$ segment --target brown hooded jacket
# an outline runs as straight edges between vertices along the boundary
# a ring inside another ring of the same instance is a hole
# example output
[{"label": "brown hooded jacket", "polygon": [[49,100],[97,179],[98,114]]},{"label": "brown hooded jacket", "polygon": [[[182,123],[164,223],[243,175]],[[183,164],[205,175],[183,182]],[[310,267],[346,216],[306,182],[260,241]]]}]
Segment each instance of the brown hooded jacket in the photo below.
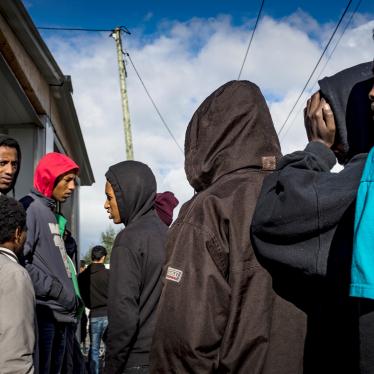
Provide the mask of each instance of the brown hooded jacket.
[{"label": "brown hooded jacket", "polygon": [[186,133],[185,148],[185,168],[188,180],[198,193],[182,207],[178,218],[169,232],[163,290],[158,311],[158,316],[151,355],[151,373],[189,373],[298,374],[302,372],[305,331],[305,315],[293,305],[281,298],[274,292],[270,275],[258,262],[252,248],[248,229],[264,177],[272,170],[281,154],[279,144],[267,105],[258,87],[247,81],[232,81],[219,88],[204,101],[193,116]]}]

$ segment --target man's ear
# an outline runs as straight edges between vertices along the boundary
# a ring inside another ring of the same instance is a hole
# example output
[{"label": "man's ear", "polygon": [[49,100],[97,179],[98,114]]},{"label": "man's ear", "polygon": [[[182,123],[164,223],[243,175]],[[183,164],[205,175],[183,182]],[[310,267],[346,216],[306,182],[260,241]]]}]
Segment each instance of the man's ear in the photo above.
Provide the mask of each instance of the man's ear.
[{"label": "man's ear", "polygon": [[15,244],[17,244],[18,245],[21,241],[21,239],[23,231],[21,228],[22,227],[17,227],[14,234],[14,240]]}]

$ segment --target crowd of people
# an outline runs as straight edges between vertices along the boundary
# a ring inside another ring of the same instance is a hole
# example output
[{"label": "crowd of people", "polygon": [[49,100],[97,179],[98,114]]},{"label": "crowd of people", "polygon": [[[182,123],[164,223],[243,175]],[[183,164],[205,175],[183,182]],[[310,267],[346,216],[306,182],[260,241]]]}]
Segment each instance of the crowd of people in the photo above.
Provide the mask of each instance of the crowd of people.
[{"label": "crowd of people", "polygon": [[[305,110],[305,127],[309,142],[304,150],[283,156],[268,107],[259,87],[250,81],[231,81],[218,88],[196,110],[186,130],[185,147],[185,168],[187,179],[196,194],[182,206],[172,226],[173,211],[179,202],[172,192],[157,193],[156,177],[148,166],[138,161],[124,161],[109,167],[106,176],[104,207],[113,223],[124,226],[115,238],[110,259],[110,270],[105,265],[108,250],[99,244],[91,249],[91,264],[78,270],[77,247],[59,207],[74,193],[79,166],[67,156],[59,153],[47,153],[36,166],[32,191],[18,202],[6,194],[14,188],[21,163],[21,150],[15,139],[0,135],[0,373],[68,373],[145,374],[154,373],[323,374],[327,373],[374,374],[374,256],[371,249],[374,214],[374,150],[374,70],[371,62],[352,67],[320,81],[320,90],[308,100]],[[76,329],[80,326],[85,343],[85,308],[89,309],[89,364],[85,365]],[[344,166],[341,172],[331,172],[337,159]],[[105,345],[105,358],[101,360],[100,345]]]}]

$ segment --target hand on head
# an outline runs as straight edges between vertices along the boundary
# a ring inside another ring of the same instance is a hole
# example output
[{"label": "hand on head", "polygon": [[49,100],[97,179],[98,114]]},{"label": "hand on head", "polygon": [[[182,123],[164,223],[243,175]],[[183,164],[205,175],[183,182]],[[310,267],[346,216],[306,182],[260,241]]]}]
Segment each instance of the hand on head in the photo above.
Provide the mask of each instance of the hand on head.
[{"label": "hand on head", "polygon": [[334,116],[329,104],[326,102],[324,98],[320,98],[320,93],[316,91],[307,102],[307,106],[304,110],[304,122],[309,142],[310,141],[316,141],[320,142],[324,144],[330,149],[334,143],[335,138],[336,128]]}]

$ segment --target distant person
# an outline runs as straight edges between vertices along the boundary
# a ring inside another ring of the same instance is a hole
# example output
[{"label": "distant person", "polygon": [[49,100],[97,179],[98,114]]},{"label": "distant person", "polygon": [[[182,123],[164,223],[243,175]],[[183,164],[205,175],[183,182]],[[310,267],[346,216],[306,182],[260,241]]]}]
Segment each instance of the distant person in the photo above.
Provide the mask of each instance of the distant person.
[{"label": "distant person", "polygon": [[90,309],[89,320],[89,325],[90,347],[89,353],[90,369],[92,373],[97,374],[99,373],[99,366],[100,346],[103,335],[108,325],[107,308],[108,287],[109,279],[109,271],[104,265],[107,254],[107,251],[105,247],[99,245],[93,247],[91,251],[91,256],[92,262],[83,272],[79,274],[78,279],[82,297],[86,307]]},{"label": "distant person", "polygon": [[[356,239],[355,214],[359,213],[356,199],[360,185],[370,188],[371,180],[359,183],[368,162],[372,162],[372,152],[368,155],[374,144],[374,79],[373,62],[353,66],[320,81],[320,90],[308,100],[305,110],[305,126],[309,142],[304,149],[287,155],[280,160],[277,170],[265,179],[252,222],[252,236],[257,253],[273,276],[273,282],[288,299],[298,305],[308,318],[304,360],[304,373],[319,374],[344,373],[354,374],[358,373],[369,374],[374,373],[374,300],[365,297],[365,291],[370,292],[370,284],[364,284],[358,297],[350,297],[353,249]],[[337,160],[345,166],[339,173],[330,172]],[[372,242],[366,241],[368,253],[373,253]],[[373,232],[372,220],[366,229]]]},{"label": "distant person", "polygon": [[109,374],[149,373],[149,356],[156,318],[155,314],[161,291],[162,284],[161,277],[165,256],[165,245],[167,226],[160,219],[155,211],[156,181],[153,173],[147,165],[136,161],[124,161],[110,167],[106,174],[107,183],[105,187],[106,199],[104,207],[115,224],[124,224],[125,228],[117,234],[111,254],[108,308],[109,323],[108,327],[105,372]]},{"label": "distant person", "polygon": [[166,192],[156,194],[155,203],[155,209],[157,214],[164,223],[168,226],[172,225],[173,219],[173,212],[175,207],[180,203],[173,193],[169,191],[164,191]]},{"label": "distant person", "polygon": [[26,237],[26,215],[22,205],[15,200],[4,196],[0,196],[0,373],[32,374],[36,372],[33,358],[35,346],[35,295],[31,280],[26,270],[20,265],[18,258],[21,254]]},{"label": "distant person", "polygon": [[21,161],[21,151],[18,142],[14,139],[5,135],[0,135],[0,194],[6,194],[14,188],[19,173]]},{"label": "distant person", "polygon": [[63,203],[71,196],[75,189],[77,175],[79,168],[75,162],[65,155],[58,153],[49,153],[40,160],[36,168],[34,176],[34,186],[29,195],[25,196],[21,201],[27,210],[27,238],[24,249],[25,265],[33,282],[36,295],[36,308],[39,332],[38,336],[40,369],[40,374],[60,374],[66,346],[66,335],[69,324],[77,322],[76,313],[79,304],[73,282],[74,276],[63,241],[64,226],[60,228],[61,216],[56,213],[57,203]]},{"label": "distant person", "polygon": [[86,268],[87,266],[87,264],[85,260],[80,260],[80,264],[79,273],[83,272]]},{"label": "distant person", "polygon": [[231,81],[215,90],[197,109],[186,130],[185,147],[185,169],[188,181],[197,193],[183,206],[168,234],[166,267],[163,277],[164,285],[158,308],[156,325],[151,352],[151,373],[205,374],[216,373],[257,374],[301,374],[303,361],[302,349],[305,327],[305,317],[293,306],[277,295],[272,286],[272,279],[266,270],[259,264],[253,251],[248,229],[264,177],[275,168],[277,159],[281,157],[280,146],[266,102],[259,88],[253,83],[246,81]]}]

